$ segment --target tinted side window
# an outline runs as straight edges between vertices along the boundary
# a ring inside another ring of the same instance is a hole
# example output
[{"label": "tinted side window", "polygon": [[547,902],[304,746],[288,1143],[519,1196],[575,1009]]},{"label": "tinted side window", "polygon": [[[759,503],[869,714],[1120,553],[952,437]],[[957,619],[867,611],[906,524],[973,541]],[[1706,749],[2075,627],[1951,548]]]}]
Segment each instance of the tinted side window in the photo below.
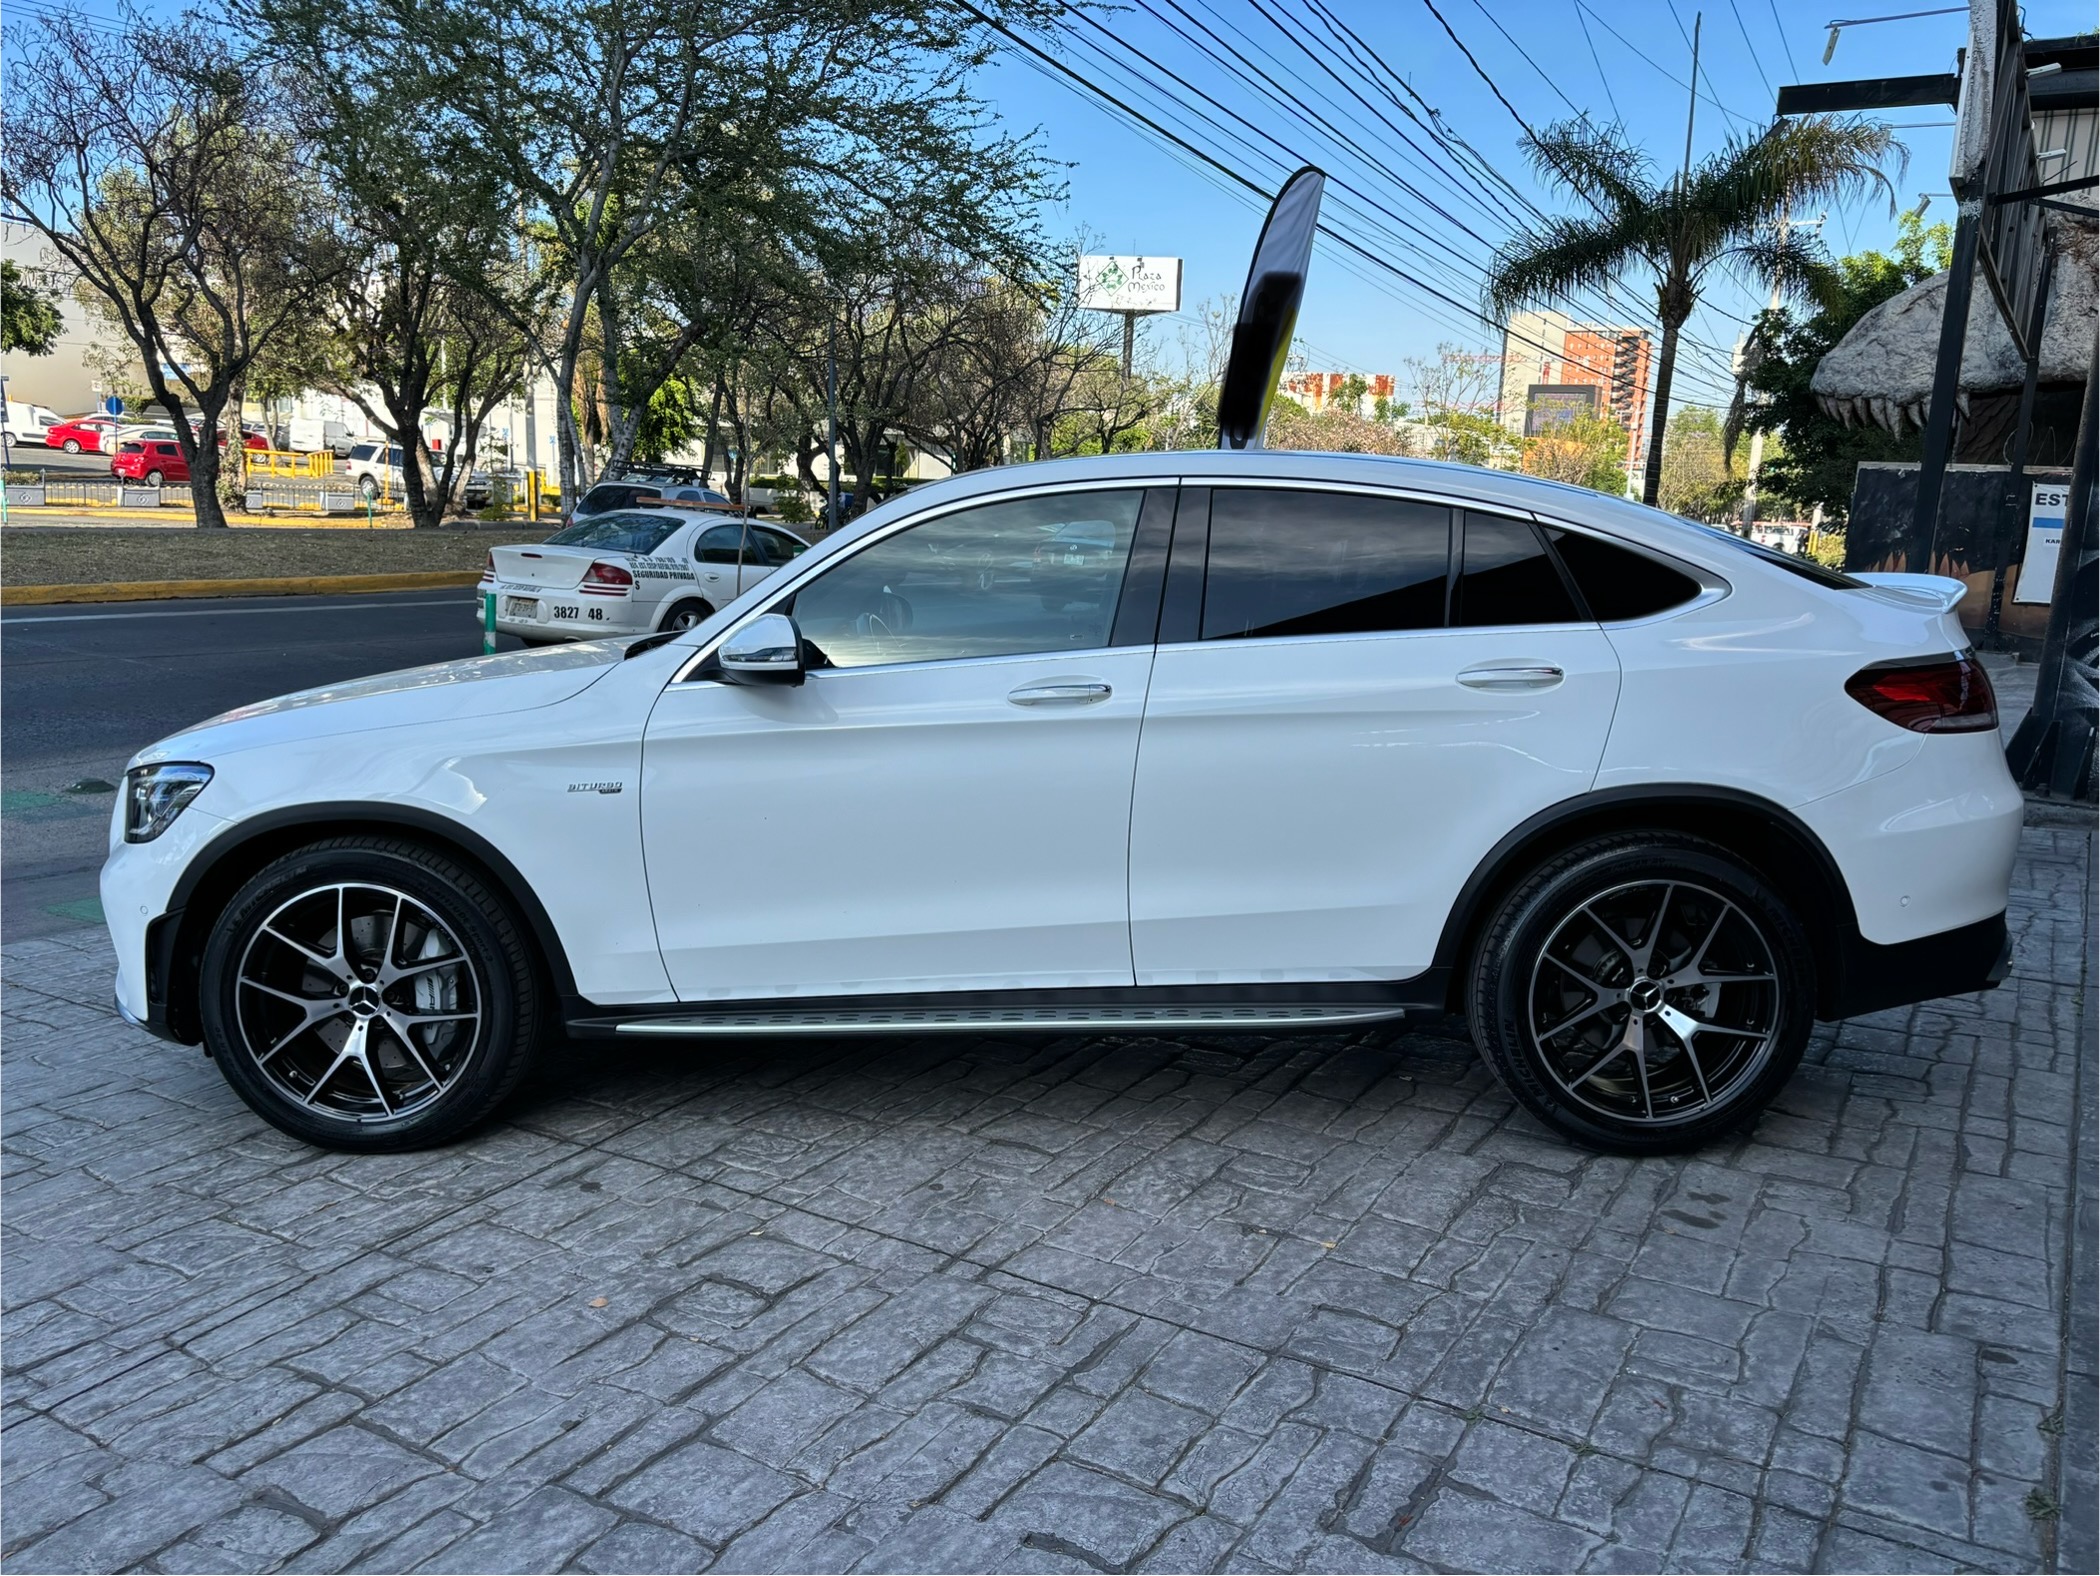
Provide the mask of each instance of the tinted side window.
[{"label": "tinted side window", "polygon": [[699,562],[721,565],[733,565],[737,563],[742,534],[742,527],[725,525],[711,528],[700,535],[695,544],[694,557]]},{"label": "tinted side window", "polygon": [[[901,531],[830,567],[796,593],[789,608],[805,636],[833,666],[846,667],[1094,649],[1107,646],[1144,491],[1135,488],[1016,499],[955,511]],[[1076,520],[1099,521],[1116,545],[1076,569],[1038,559],[1036,548]]]},{"label": "tinted side window", "polygon": [[752,526],[751,533],[754,541],[764,543],[773,565],[784,565],[808,549],[800,541],[783,533],[759,526]]},{"label": "tinted side window", "polygon": [[1647,556],[1588,535],[1548,526],[1545,533],[1574,579],[1594,618],[1607,622],[1650,616],[1690,601],[1700,593],[1699,583],[1688,575]]},{"label": "tinted side window", "polygon": [[1451,621],[1455,627],[1575,623],[1580,617],[1566,585],[1530,521],[1467,510],[1464,514],[1460,566],[1454,588]]},{"label": "tinted side window", "polygon": [[1219,487],[1214,492],[1201,635],[1204,640],[1305,635],[1370,633],[1441,627],[1444,622],[1451,511],[1445,507],[1339,492]]}]

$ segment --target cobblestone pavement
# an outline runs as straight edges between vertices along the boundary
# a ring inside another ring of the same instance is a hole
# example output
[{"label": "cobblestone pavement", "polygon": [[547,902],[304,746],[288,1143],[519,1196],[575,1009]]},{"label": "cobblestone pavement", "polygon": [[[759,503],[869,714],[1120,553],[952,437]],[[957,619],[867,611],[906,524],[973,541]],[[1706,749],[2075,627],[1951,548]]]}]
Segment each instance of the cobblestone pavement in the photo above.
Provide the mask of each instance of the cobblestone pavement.
[{"label": "cobblestone pavement", "polygon": [[1999,992],[1819,1030],[1804,1072],[1750,1136],[1692,1158],[1637,1162],[1576,1152],[1516,1115],[1455,1029],[1266,1041],[928,1040],[673,1053],[579,1052],[495,1129],[440,1154],[354,1159],[307,1151],[259,1125],[199,1055],[157,1045],[110,1017],[106,943],[90,931],[5,948],[4,1537],[8,1570],[1232,1570],[2093,1569],[2094,1322],[2092,1158],[2091,837],[2077,824],[2028,830],[2016,899],[2017,973]]}]

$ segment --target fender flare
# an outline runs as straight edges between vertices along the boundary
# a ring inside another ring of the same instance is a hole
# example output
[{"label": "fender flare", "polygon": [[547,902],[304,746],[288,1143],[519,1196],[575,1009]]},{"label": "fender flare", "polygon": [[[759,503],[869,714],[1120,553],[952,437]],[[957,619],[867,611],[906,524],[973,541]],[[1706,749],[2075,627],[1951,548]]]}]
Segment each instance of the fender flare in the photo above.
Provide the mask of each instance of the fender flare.
[{"label": "fender flare", "polygon": [[[1537,861],[1526,856],[1542,846],[1571,842],[1585,821],[1620,821],[1630,812],[1653,810],[1677,813],[1722,810],[1754,818],[1808,856],[1811,872],[1832,905],[1822,922],[1833,927],[1830,939],[1841,948],[1856,944],[1859,932],[1849,888],[1840,869],[1821,839],[1795,814],[1772,801],[1747,791],[1705,784],[1663,783],[1627,785],[1588,792],[1559,802],[1533,814],[1499,839],[1463,884],[1447,915],[1434,957],[1435,966],[1451,970],[1454,981],[1463,973],[1467,961],[1464,954],[1491,900]],[[1819,917],[1803,915],[1813,931]]]},{"label": "fender flare", "polygon": [[563,999],[576,997],[574,975],[561,940],[543,903],[513,863],[482,835],[459,820],[421,807],[378,801],[318,801],[262,812],[232,824],[200,848],[175,884],[167,903],[168,914],[185,912],[200,887],[226,859],[257,840],[311,826],[317,835],[347,835],[357,829],[372,828],[417,833],[450,845],[483,868],[518,909],[549,968],[555,990]]}]

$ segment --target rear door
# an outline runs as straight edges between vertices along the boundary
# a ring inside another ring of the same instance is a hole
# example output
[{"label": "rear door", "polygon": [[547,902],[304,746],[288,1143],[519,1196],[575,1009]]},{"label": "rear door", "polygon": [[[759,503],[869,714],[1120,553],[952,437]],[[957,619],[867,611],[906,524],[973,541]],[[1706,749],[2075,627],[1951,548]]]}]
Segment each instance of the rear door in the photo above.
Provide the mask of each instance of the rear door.
[{"label": "rear door", "polygon": [[[1131,860],[1132,952],[1137,984],[1407,979],[1430,966],[1445,917],[1463,882],[1502,836],[1536,811],[1590,787],[1615,707],[1620,672],[1608,639],[1586,618],[1532,522],[1435,502],[1309,486],[1210,488],[1207,548],[1179,534],[1143,729],[1133,804]],[[1195,514],[1205,489],[1185,492],[1182,518]]]}]

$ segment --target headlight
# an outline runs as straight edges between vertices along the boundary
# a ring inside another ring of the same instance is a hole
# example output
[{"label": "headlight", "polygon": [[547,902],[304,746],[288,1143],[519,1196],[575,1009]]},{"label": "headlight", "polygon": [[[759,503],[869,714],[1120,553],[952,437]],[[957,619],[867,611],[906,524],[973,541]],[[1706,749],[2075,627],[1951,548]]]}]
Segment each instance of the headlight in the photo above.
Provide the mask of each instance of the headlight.
[{"label": "headlight", "polygon": [[201,763],[163,763],[134,769],[127,773],[124,832],[126,842],[143,843],[156,839],[212,779],[213,769]]}]

